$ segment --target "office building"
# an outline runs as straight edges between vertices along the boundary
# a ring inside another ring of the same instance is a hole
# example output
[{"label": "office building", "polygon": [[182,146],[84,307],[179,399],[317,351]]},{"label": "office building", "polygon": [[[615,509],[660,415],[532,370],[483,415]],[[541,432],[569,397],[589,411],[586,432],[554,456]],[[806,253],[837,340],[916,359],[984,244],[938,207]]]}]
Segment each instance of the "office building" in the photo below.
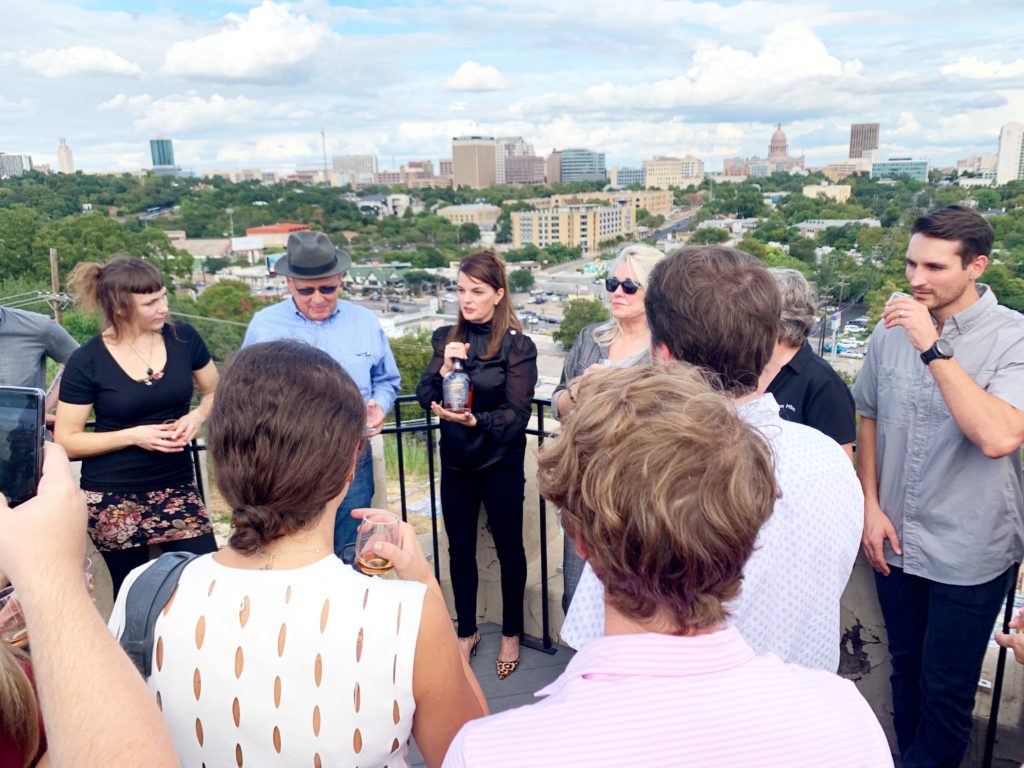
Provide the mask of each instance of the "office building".
[{"label": "office building", "polygon": [[453,176],[453,167],[451,159],[439,159],[439,176]]},{"label": "office building", "polygon": [[807,185],[802,188],[802,195],[807,198],[813,199],[820,198],[824,198],[837,203],[847,203],[851,195],[852,189],[851,185]]},{"label": "office building", "polygon": [[530,244],[542,247],[554,243],[559,243],[573,248],[578,247],[585,256],[597,252],[601,244],[621,236],[632,236],[636,230],[635,208],[630,205],[618,206],[607,206],[592,204],[586,204],[511,213],[511,224],[514,249]]},{"label": "office building", "polygon": [[645,174],[643,168],[614,166],[609,171],[609,181],[611,186],[622,189],[632,186],[645,186]]},{"label": "office building", "polygon": [[495,174],[497,184],[514,183],[507,180],[506,169],[508,160],[514,158],[534,155],[534,147],[519,136],[513,137],[498,137],[495,142],[496,147]]},{"label": "office building", "polygon": [[492,186],[496,183],[496,143],[494,137],[480,136],[453,137],[452,146],[453,186],[480,189]]},{"label": "office building", "polygon": [[66,142],[66,138],[60,138],[56,154],[57,156],[59,172],[66,174],[73,174],[75,171],[74,161],[72,151]]},{"label": "office building", "polygon": [[522,156],[510,157],[505,160],[504,167],[505,179],[504,183],[511,185],[534,184],[543,184],[545,180],[545,164],[544,159],[533,155],[524,155]]},{"label": "office building", "polygon": [[871,178],[876,180],[881,179],[896,179],[902,177],[906,177],[914,181],[927,182],[930,163],[926,160],[914,160],[910,158],[891,158],[887,161],[878,161],[871,164]]},{"label": "office building", "polygon": [[851,124],[850,133],[849,158],[854,159],[862,158],[865,151],[877,150],[879,147],[880,123],[865,123],[863,124]]},{"label": "office building", "polygon": [[590,201],[598,200],[606,204],[621,207],[630,206],[637,210],[642,208],[653,214],[666,215],[670,213],[674,204],[673,193],[669,190],[619,190],[621,191],[595,192],[591,191],[579,193],[554,195],[542,198],[532,198],[519,201],[506,201],[506,203],[522,202],[530,205],[537,209],[557,208],[584,204]]},{"label": "office building", "polygon": [[606,179],[605,154],[585,149],[573,148],[561,150],[560,169],[560,175],[562,183],[568,183],[576,181],[601,181]]},{"label": "office building", "polygon": [[152,164],[154,168],[162,166],[174,166],[175,163],[172,140],[161,137],[150,140],[150,145]]},{"label": "office building", "polygon": [[704,162],[691,154],[682,158],[666,157],[657,157],[651,160],[644,160],[643,165],[645,187],[666,190],[672,187],[677,187],[681,188],[702,183],[704,176]]},{"label": "office building", "polygon": [[447,206],[437,209],[436,214],[447,219],[456,226],[466,223],[476,224],[481,230],[493,229],[501,212],[501,207],[494,205],[478,203],[474,204],[467,204]]},{"label": "office building", "polygon": [[1024,179],[1024,124],[1017,122],[1011,122],[1002,126],[999,141],[995,179],[998,186],[1017,180]]},{"label": "office building", "polygon": [[338,173],[345,174],[350,174],[350,173],[371,175],[377,172],[378,168],[377,156],[370,154],[357,154],[355,155],[338,155],[332,156],[332,170]]},{"label": "office building", "polygon": [[561,153],[556,150],[551,153],[545,161],[545,177],[547,185],[551,185],[562,181],[561,174]]},{"label": "office building", "polygon": [[958,160],[956,166],[958,174],[971,174],[985,178],[990,176],[994,178],[996,172],[997,162],[997,156],[992,153],[982,153],[982,154]]},{"label": "office building", "polygon": [[7,154],[0,151],[0,178],[4,178],[21,177],[25,172],[33,171],[33,165],[30,155],[12,154]]}]

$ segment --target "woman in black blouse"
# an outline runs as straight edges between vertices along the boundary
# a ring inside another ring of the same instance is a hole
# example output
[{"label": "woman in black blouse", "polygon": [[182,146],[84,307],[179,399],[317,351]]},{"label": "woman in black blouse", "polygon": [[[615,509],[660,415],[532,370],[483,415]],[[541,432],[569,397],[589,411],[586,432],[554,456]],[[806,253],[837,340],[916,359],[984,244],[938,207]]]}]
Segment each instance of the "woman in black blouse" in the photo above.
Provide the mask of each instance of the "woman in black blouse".
[{"label": "woman in black blouse", "polygon": [[[88,308],[102,309],[104,330],[80,347],[69,359],[61,383],[54,437],[73,459],[83,459],[81,483],[89,509],[89,534],[109,568],[115,595],[130,570],[148,561],[149,544],[158,544],[164,550],[184,550],[201,554],[217,550],[211,524],[197,490],[190,456],[184,449],[198,432],[211,407],[218,373],[202,338],[189,324],[166,322],[169,307],[161,273],[152,265],[135,258],[118,257],[106,264],[84,263],[77,265],[69,278],[78,300]],[[198,408],[189,410],[196,383],[204,394]],[[84,430],[91,411],[95,413],[95,430]]]},{"label": "woman in black blouse", "polygon": [[[479,507],[484,504],[500,563],[503,610],[502,640],[496,664],[499,680],[514,672],[519,662],[519,638],[523,630],[523,605],[526,577],[526,561],[522,535],[523,522],[525,435],[537,379],[536,346],[522,331],[522,327],[510,304],[507,277],[503,262],[492,253],[482,252],[466,256],[459,265],[458,288],[460,314],[456,325],[439,328],[432,336],[434,355],[417,388],[417,398],[424,408],[430,407],[440,420],[441,493],[443,518],[449,541],[450,569],[457,613],[459,642],[468,658],[481,639],[475,622],[478,575],[475,552]],[[456,414],[441,408],[443,377],[451,372],[455,358],[461,359],[473,385],[472,412]]]}]

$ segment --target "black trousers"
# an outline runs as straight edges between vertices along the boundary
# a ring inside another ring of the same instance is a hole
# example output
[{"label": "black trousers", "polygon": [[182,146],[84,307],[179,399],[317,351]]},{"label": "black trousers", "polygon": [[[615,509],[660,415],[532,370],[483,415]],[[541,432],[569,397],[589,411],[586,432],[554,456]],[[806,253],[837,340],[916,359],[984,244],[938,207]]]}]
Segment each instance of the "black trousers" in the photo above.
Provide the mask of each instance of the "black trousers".
[{"label": "black trousers", "polygon": [[[116,598],[125,579],[132,570],[150,561],[150,546],[138,546],[122,550],[100,551],[111,577],[113,588],[113,597]],[[208,533],[196,537],[154,545],[162,552],[181,551],[202,554],[216,552],[218,548],[213,533]]]},{"label": "black trousers", "polygon": [[476,616],[478,577],[476,554],[477,529],[480,506],[484,505],[500,562],[503,622],[502,633],[506,636],[517,636],[523,632],[523,606],[526,578],[526,558],[523,544],[524,452],[519,452],[505,457],[495,464],[476,470],[461,470],[441,465],[441,495],[443,520],[449,541],[450,571],[460,637],[469,637],[477,631]]}]

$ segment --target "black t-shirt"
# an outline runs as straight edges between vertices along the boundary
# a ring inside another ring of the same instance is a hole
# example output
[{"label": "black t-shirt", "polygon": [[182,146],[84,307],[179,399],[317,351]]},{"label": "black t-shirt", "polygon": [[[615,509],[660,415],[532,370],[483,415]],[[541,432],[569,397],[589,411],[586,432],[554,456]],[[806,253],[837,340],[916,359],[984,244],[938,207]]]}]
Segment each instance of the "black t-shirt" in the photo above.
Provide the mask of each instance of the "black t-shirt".
[{"label": "black t-shirt", "polygon": [[[440,421],[440,453],[442,462],[447,466],[462,469],[480,469],[498,461],[507,455],[526,450],[525,430],[530,418],[537,375],[536,347],[532,340],[521,331],[507,330],[499,350],[493,358],[483,359],[488,347],[491,327],[490,323],[467,323],[467,341],[471,344],[463,366],[473,385],[472,410],[479,423],[473,428],[447,421]],[[432,336],[433,356],[417,387],[417,399],[426,410],[432,401],[442,403],[442,380],[439,371],[444,361],[443,350],[452,326],[436,329]]]},{"label": "black t-shirt", "polygon": [[[204,341],[191,326],[181,322],[164,325],[162,330],[167,356],[163,377],[149,384],[132,379],[113,358],[99,336],[94,337],[72,354],[66,366],[60,387],[60,400],[69,404],[93,406],[97,432],[110,432],[142,425],[161,424],[167,420],[179,418],[188,412],[194,389],[192,372],[206,366],[211,358]],[[190,482],[195,478],[188,452],[166,454],[131,446],[110,453],[84,458],[81,485],[84,490],[116,493],[154,491]]]},{"label": "black t-shirt", "polygon": [[767,388],[767,392],[773,395],[779,405],[781,417],[786,420],[811,426],[842,444],[854,443],[856,436],[855,405],[849,389],[843,380],[827,362],[813,352],[809,344],[805,342],[795,356],[783,367]]}]

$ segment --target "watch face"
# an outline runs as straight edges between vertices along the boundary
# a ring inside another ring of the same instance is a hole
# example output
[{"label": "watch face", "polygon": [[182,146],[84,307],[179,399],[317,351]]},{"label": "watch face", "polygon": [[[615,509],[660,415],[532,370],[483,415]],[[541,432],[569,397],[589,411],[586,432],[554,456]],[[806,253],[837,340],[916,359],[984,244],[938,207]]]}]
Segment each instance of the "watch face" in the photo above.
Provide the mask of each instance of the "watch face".
[{"label": "watch face", "polygon": [[938,354],[939,357],[948,359],[954,356],[954,350],[952,345],[948,340],[939,338],[935,343],[935,350]]}]

